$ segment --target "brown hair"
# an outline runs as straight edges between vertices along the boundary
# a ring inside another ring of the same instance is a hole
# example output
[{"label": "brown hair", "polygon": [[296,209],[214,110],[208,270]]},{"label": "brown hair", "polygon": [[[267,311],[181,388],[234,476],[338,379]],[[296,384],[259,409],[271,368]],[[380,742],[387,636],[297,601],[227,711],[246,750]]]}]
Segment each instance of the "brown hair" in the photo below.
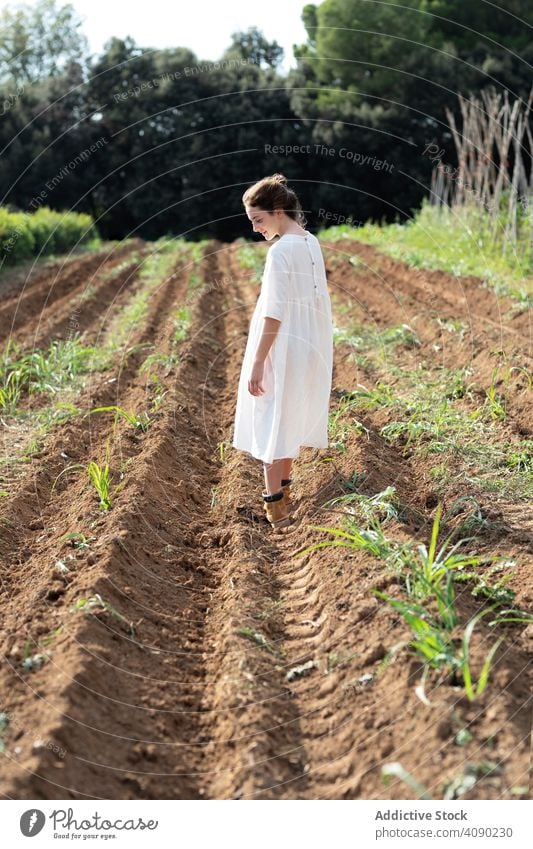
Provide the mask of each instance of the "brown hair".
[{"label": "brown hair", "polygon": [[287,186],[287,179],[283,174],[277,173],[270,176],[265,177],[252,185],[246,190],[242,197],[243,204],[256,207],[271,213],[277,209],[281,209],[304,228],[307,222],[299,200],[295,192]]}]

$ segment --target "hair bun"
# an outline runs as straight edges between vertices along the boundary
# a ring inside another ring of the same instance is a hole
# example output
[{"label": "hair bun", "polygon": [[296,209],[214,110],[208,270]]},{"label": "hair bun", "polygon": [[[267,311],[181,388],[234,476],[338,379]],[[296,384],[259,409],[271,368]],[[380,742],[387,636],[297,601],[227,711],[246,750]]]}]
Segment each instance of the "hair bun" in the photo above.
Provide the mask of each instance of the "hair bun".
[{"label": "hair bun", "polygon": [[307,222],[299,200],[294,190],[287,186],[287,179],[284,174],[275,173],[264,177],[247,188],[242,197],[242,201],[245,207],[254,207],[271,213],[275,210],[280,209],[288,216],[304,227]]}]

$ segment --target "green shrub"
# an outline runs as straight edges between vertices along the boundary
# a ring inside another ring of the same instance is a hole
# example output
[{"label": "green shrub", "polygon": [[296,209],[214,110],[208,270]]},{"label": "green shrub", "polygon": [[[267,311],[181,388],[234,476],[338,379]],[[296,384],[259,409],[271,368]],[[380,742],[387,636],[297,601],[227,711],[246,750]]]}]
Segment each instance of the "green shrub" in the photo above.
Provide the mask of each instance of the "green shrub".
[{"label": "green shrub", "polygon": [[23,213],[11,213],[7,210],[0,207],[0,262],[3,264],[13,264],[20,259],[24,259],[33,255],[35,248],[35,240],[30,228],[27,215]]},{"label": "green shrub", "polygon": [[33,213],[21,212],[10,212],[7,208],[0,208],[0,265],[11,265],[22,260],[35,256],[65,253],[80,244],[84,244],[95,239],[98,235],[91,216],[84,213],[54,211],[48,207],[42,207]]}]

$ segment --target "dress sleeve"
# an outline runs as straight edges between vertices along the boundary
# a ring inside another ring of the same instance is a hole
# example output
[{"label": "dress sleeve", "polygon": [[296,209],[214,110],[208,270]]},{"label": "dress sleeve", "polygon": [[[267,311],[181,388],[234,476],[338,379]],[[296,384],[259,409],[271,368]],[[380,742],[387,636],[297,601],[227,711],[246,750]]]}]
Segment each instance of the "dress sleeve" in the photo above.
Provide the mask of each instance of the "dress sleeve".
[{"label": "dress sleeve", "polygon": [[268,253],[262,278],[261,293],[261,317],[271,317],[280,321],[284,318],[289,297],[289,265],[286,256],[281,252],[270,249]]}]

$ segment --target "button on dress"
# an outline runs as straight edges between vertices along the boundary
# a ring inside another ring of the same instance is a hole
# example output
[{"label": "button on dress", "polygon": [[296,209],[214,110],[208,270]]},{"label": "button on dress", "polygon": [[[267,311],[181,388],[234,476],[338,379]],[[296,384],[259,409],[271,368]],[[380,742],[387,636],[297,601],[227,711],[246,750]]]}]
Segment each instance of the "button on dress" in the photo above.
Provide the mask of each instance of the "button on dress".
[{"label": "button on dress", "polygon": [[[328,417],[333,365],[333,326],[331,306],[322,251],[318,238],[309,232],[305,235],[284,234],[268,251],[259,295],[251,321],[239,382],[234,425],[233,446],[266,463],[279,459],[299,457],[300,447],[328,448]],[[254,396],[248,392],[248,382],[264,323],[264,318],[269,316],[281,321],[277,334],[266,358],[263,380],[264,395]]]}]

